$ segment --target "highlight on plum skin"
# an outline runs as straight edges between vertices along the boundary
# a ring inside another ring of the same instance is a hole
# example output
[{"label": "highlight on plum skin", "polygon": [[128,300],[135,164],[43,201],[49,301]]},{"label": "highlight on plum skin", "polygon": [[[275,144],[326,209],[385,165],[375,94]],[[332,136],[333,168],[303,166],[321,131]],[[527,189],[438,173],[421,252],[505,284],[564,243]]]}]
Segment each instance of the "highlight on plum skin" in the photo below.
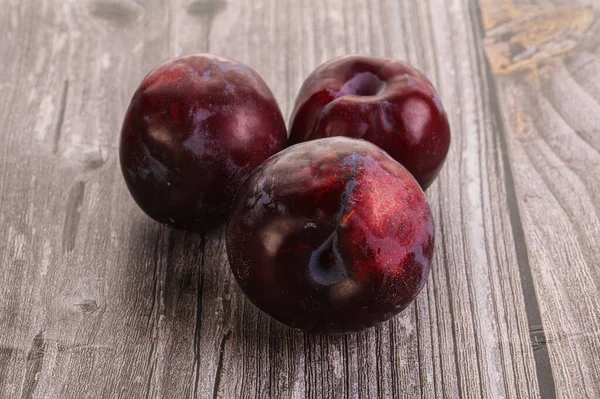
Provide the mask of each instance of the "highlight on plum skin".
[{"label": "highlight on plum skin", "polygon": [[409,172],[382,150],[367,141],[341,137],[335,137],[311,141],[292,146],[270,158],[253,172],[241,188],[234,203],[227,231],[227,252],[232,271],[242,290],[255,305],[279,321],[292,327],[314,333],[345,333],[363,330],[389,319],[408,306],[425,284],[433,254],[434,242],[434,225],[429,206],[421,188]]},{"label": "highlight on plum skin", "polygon": [[380,57],[346,56],[333,59],[320,66],[307,77],[297,97],[291,119],[289,143],[293,145],[305,141],[334,136],[361,138],[377,145],[408,169],[424,189],[432,183],[441,170],[450,146],[450,128],[447,116],[437,92],[429,80],[418,70],[406,63],[393,59]]},{"label": "highlight on plum skin", "polygon": [[135,93],[126,114],[121,134],[120,149],[121,168],[129,191],[142,210],[155,220],[181,229],[206,230],[224,223],[236,191],[250,173],[266,159],[286,147],[286,130],[284,121],[273,94],[259,75],[246,65],[208,54],[198,54],[170,60],[153,70],[145,77]]}]

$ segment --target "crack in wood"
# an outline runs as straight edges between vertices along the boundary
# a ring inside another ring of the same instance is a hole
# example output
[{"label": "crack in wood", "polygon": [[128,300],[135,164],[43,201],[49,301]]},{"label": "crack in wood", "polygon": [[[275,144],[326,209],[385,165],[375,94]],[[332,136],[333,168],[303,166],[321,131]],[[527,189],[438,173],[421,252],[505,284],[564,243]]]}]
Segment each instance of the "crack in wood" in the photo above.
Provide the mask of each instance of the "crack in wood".
[{"label": "crack in wood", "polygon": [[44,332],[42,329],[34,338],[27,354],[26,371],[22,389],[21,399],[28,399],[34,396],[40,378],[44,360],[46,347],[46,342],[44,338]]},{"label": "crack in wood", "polygon": [[197,397],[200,372],[200,346],[202,322],[202,302],[204,278],[205,253],[206,239],[204,233],[201,237],[200,247],[201,249],[201,267],[197,291],[196,294],[196,314],[194,330],[194,341],[193,345],[194,353],[194,370],[195,376],[194,393],[194,397]]},{"label": "crack in wood", "polygon": [[84,299],[74,304],[82,313],[89,314],[96,312],[100,307],[95,300],[91,299]]},{"label": "crack in wood", "polygon": [[[423,372],[421,368],[425,365],[420,362],[419,363],[418,371],[419,381],[419,386],[421,391],[421,395],[423,395],[422,391],[424,386]],[[414,311],[414,315],[415,325],[419,326],[419,314],[418,307],[415,302],[414,304],[413,302]],[[418,333],[416,338],[417,340],[416,350],[417,352],[417,358],[421,360],[422,356],[419,339]],[[435,384],[434,382],[434,386],[435,388]],[[434,378],[435,380],[435,375]]]},{"label": "crack in wood", "polygon": [[535,326],[530,326],[530,337],[532,346],[534,351],[542,349],[547,345],[547,341],[543,327],[543,326],[539,325]]},{"label": "crack in wood", "polygon": [[344,364],[345,382],[346,398],[350,398],[350,378],[349,365],[350,359],[349,352],[348,337],[346,334],[343,338],[344,342],[344,357],[345,361]]},{"label": "crack in wood", "polygon": [[58,152],[60,140],[61,138],[64,121],[67,102],[69,87],[69,81],[67,78],[64,82],[59,111],[58,119],[55,131],[53,143],[53,151],[52,149],[53,154],[57,154]]},{"label": "crack in wood", "polygon": [[223,336],[220,347],[219,355],[219,359],[216,370],[214,387],[213,392],[213,399],[217,399],[220,384],[221,376],[223,365],[223,361],[226,342],[228,341],[231,335],[231,330],[228,330],[226,334]]},{"label": "crack in wood", "polygon": [[85,189],[85,182],[81,181],[77,181],[72,187],[67,201],[66,212],[63,228],[62,245],[63,253],[68,253],[72,252],[75,246],[78,228],[81,215]]},{"label": "crack in wood", "polygon": [[152,276],[152,283],[153,289],[151,298],[152,298],[150,309],[146,323],[146,327],[149,328],[154,319],[155,309],[157,305],[157,298],[159,287],[160,275],[159,277],[160,269],[159,265],[160,259],[160,252],[159,250],[161,233],[159,229],[156,232],[156,239],[154,243],[154,251],[153,262],[154,266]]},{"label": "crack in wood", "polygon": [[146,384],[146,393],[145,397],[146,399],[150,398],[150,396],[152,385],[152,380],[154,375],[156,362],[154,358],[155,351],[156,345],[156,341],[153,337],[152,341],[147,362],[147,366],[149,370],[148,376]]},{"label": "crack in wood", "polygon": [[91,6],[90,13],[93,16],[113,24],[118,27],[123,27],[137,20],[143,12],[143,7],[134,2],[99,1],[95,1]]},{"label": "crack in wood", "polygon": [[227,7],[227,2],[220,0],[201,0],[191,3],[187,8],[187,13],[194,16],[201,17],[207,17],[211,19],[215,17],[216,15]]}]

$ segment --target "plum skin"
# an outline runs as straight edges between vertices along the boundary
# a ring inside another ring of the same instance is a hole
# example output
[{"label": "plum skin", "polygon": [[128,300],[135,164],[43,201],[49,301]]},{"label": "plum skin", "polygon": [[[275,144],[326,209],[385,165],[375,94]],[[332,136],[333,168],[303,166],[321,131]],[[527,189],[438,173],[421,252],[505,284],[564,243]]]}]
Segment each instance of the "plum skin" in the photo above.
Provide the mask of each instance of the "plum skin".
[{"label": "plum skin", "polygon": [[377,145],[408,169],[425,190],[438,175],[450,147],[450,126],[439,96],[432,84],[423,74],[408,64],[394,59],[380,57],[346,56],[333,59],[320,66],[307,77],[296,100],[290,123],[290,144],[337,135],[364,139]]},{"label": "plum skin", "polygon": [[409,172],[382,150],[367,141],[342,137],[335,137],[311,141],[292,146],[270,158],[253,172],[237,193],[227,231],[227,251],[231,269],[242,290],[255,305],[284,324],[312,333],[345,333],[359,331],[387,320],[408,306],[425,284],[433,254],[434,242],[434,223],[429,206],[422,190]]},{"label": "plum skin", "polygon": [[123,123],[120,145],[120,163],[127,187],[136,202],[144,212],[157,221],[179,228],[203,231],[216,227],[225,222],[236,191],[250,173],[266,159],[286,146],[286,131],[284,121],[273,94],[259,75],[249,67],[233,61],[207,54],[198,54],[173,59],[157,67],[145,77],[133,96]]}]

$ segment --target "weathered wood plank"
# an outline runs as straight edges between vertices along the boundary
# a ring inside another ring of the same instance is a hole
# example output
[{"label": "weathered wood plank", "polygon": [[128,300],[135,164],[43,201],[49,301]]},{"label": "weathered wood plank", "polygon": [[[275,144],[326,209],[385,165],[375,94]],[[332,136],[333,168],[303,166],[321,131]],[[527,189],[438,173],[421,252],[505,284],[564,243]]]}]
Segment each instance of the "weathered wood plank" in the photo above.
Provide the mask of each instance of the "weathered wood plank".
[{"label": "weathered wood plank", "polygon": [[[597,313],[600,308],[600,251],[597,244],[600,238],[600,135],[598,115],[600,94],[593,89],[600,67],[597,37],[600,32],[597,17],[599,9],[597,2],[537,2],[533,5],[515,1],[504,5],[513,12],[498,24],[487,24],[484,43],[495,84],[498,88],[499,114],[505,124],[505,138],[514,176],[515,195],[522,221],[527,254],[531,268],[530,284],[537,298],[541,315],[538,326],[529,325],[537,357],[548,351],[547,365],[537,364],[547,369],[546,374],[540,381],[541,391],[544,396],[552,394],[555,386],[558,397],[595,397],[600,395],[600,369],[598,365],[600,320]],[[488,1],[483,4],[483,15],[494,21],[495,8],[501,1]]]},{"label": "weathered wood plank", "polygon": [[[140,298],[146,303],[144,284],[153,280],[144,278],[144,251],[139,251],[128,261],[128,249],[141,229],[131,229],[115,221],[128,219],[136,225],[136,219],[128,217],[133,209],[126,194],[114,183],[120,181],[115,152],[121,115],[136,81],[157,59],[140,68],[140,61],[145,57],[137,43],[150,38],[138,22],[144,11],[135,3],[68,2],[57,4],[42,2],[4,3],[2,7],[12,18],[8,29],[14,38],[1,45],[7,64],[1,73],[2,83],[13,85],[3,102],[2,149],[9,166],[3,170],[1,214],[2,242],[0,249],[3,298],[10,298],[2,315],[2,345],[23,349],[25,356],[13,359],[0,387],[2,397],[107,397],[117,392],[137,396],[145,390],[146,380],[140,378],[139,371],[145,369],[147,345],[145,319],[139,313]],[[140,272],[127,279],[128,265],[135,262]],[[156,48],[146,54],[156,56]],[[153,24],[156,34],[160,26]]]}]

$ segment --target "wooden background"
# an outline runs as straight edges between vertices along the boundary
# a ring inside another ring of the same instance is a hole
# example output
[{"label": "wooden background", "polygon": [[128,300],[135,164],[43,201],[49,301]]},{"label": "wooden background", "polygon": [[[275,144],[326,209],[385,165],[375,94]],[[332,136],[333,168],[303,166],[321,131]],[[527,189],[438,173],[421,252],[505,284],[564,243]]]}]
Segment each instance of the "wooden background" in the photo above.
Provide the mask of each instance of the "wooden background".
[{"label": "wooden background", "polygon": [[[11,0],[0,0],[0,398],[286,398],[400,397],[545,398],[600,398],[600,29],[598,0]],[[210,52],[244,62],[257,69],[271,86],[287,119],[300,84],[314,67],[334,56],[352,53],[393,56],[408,61],[424,71],[437,86],[452,120],[453,139],[449,157],[437,181],[427,192],[437,225],[435,263],[427,285],[413,305],[393,320],[363,333],[344,336],[310,336],[287,329],[258,311],[244,298],[228,270],[222,230],[203,237],[158,226],[137,208],[126,189],[118,164],[117,150],[121,122],[132,93],[148,70],[170,57],[195,52]]]}]

